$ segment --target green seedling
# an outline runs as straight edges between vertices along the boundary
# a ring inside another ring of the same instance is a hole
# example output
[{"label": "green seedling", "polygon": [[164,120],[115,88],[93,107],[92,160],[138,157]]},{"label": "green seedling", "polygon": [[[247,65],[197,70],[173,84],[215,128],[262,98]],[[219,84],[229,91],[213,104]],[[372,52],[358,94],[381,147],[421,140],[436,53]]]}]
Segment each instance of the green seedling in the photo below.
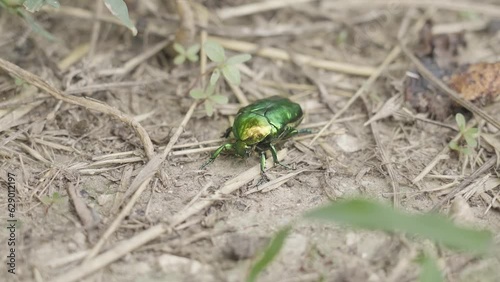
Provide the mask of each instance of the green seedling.
[{"label": "green seedling", "polygon": [[46,195],[44,196],[40,199],[42,203],[46,205],[46,208],[45,213],[47,213],[49,209],[53,206],[64,202],[65,199],[57,192],[55,192],[50,196]]},{"label": "green seedling", "polygon": [[174,64],[178,65],[182,64],[187,60],[191,62],[197,62],[199,59],[198,53],[200,49],[200,45],[196,44],[190,47],[186,50],[182,45],[178,43],[174,43],[173,47],[174,49],[178,54],[174,59]]},{"label": "green seedling", "polygon": [[[22,18],[26,21],[33,31],[46,38],[53,41],[57,41],[55,37],[47,31],[38,23],[36,21],[31,14],[38,11],[47,5],[56,8],[60,7],[59,0],[0,0],[0,8],[3,8],[16,15]],[[129,17],[127,5],[123,0],[103,0],[104,3],[108,10],[116,17],[117,17],[122,24],[131,30],[134,36],[137,34],[137,29]]]},{"label": "green seedling", "polygon": [[194,89],[189,92],[191,93],[189,93],[191,97],[197,100],[203,101],[205,108],[206,114],[211,117],[214,111],[214,106],[217,104],[227,104],[229,99],[225,96],[219,94],[215,94],[215,85],[210,84],[204,90],[199,88]]},{"label": "green seedling", "polygon": [[135,36],[138,32],[135,26],[129,17],[128,10],[126,3],[122,0],[104,0],[104,3],[107,8],[113,15],[119,19],[121,23],[127,27],[132,33]]},{"label": "green seedling", "polygon": [[251,54],[240,54],[226,59],[225,50],[221,45],[216,42],[212,41],[207,41],[203,47],[205,52],[210,60],[218,64],[214,70],[210,78],[210,84],[215,85],[218,81],[220,77],[221,73],[227,82],[233,85],[239,85],[241,82],[241,76],[239,71],[237,65],[245,62],[251,59]]},{"label": "green seedling", "polygon": [[[477,140],[479,132],[477,128],[472,128],[466,129],[466,122],[464,117],[462,114],[458,113],[455,118],[456,118],[457,125],[459,129],[460,135],[460,139],[457,141],[451,141],[449,144],[450,149],[454,150],[460,153],[467,155],[471,154],[474,149],[477,145]],[[465,140],[465,145],[460,145],[460,140]]]}]

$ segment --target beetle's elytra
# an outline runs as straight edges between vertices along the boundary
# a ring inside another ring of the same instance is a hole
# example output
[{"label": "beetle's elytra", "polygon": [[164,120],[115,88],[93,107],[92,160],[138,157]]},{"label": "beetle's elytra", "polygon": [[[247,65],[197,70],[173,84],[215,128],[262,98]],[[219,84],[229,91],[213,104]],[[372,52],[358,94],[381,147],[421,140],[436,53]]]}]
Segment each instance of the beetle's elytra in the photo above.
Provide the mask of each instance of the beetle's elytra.
[{"label": "beetle's elytra", "polygon": [[277,158],[277,154],[275,144],[303,132],[309,132],[308,130],[300,131],[296,129],[303,119],[303,113],[300,105],[291,101],[287,98],[277,96],[273,96],[268,98],[262,99],[240,109],[237,114],[234,121],[233,126],[227,129],[224,137],[228,138],[232,131],[234,138],[233,142],[227,142],[216,149],[210,158],[201,168],[203,168],[213,162],[223,150],[233,150],[235,154],[241,157],[248,157],[253,150],[257,151],[261,157],[261,171],[264,176],[265,164],[265,151],[270,150],[275,163],[281,165]]}]

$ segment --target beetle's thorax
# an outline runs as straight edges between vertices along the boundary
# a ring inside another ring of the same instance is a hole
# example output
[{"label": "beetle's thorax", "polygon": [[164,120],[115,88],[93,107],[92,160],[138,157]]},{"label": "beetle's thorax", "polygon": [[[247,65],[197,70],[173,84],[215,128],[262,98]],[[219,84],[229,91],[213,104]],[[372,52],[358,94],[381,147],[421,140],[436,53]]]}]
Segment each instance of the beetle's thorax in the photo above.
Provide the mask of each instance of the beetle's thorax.
[{"label": "beetle's thorax", "polygon": [[237,140],[243,141],[246,145],[252,145],[260,142],[272,133],[273,127],[268,121],[266,117],[256,114],[251,113],[244,116],[240,116],[235,120],[233,128],[234,134]]}]

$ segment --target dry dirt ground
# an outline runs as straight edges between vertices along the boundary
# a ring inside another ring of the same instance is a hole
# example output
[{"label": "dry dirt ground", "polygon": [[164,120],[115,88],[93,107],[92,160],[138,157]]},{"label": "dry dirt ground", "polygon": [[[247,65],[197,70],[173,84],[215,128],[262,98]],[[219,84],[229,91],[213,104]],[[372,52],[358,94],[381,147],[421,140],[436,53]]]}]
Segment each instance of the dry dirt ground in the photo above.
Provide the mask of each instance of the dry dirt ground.
[{"label": "dry dirt ground", "polygon": [[[460,62],[498,61],[500,52],[499,1],[460,1],[461,5],[440,5],[441,1],[385,1],[309,1],[233,15],[231,8],[255,2],[242,0],[206,1],[197,2],[209,10],[208,24],[194,24],[197,39],[201,30],[221,38],[253,43],[259,46],[243,70],[241,90],[249,101],[277,94],[294,98],[305,110],[304,126],[318,132],[340,109],[349,107],[327,130],[328,134],[310,144],[312,137],[287,142],[284,163],[291,165],[293,170],[277,167],[267,171],[272,183],[266,191],[254,191],[258,178],[251,169],[258,165],[258,156],[243,160],[225,154],[204,170],[198,170],[210,155],[201,142],[219,139],[242,103],[226,85],[219,90],[229,98],[229,104],[219,106],[213,118],[206,116],[201,105],[189,116],[193,101],[187,93],[195,83],[200,83],[198,62],[175,66],[165,46],[172,41],[179,26],[178,15],[167,8],[163,1],[126,1],[140,32],[136,38],[113,20],[107,10],[94,7],[94,3],[62,1],[60,11],[45,10],[35,14],[36,20],[60,41],[50,41],[28,29],[20,19],[1,10],[0,17],[0,57],[36,75],[65,94],[105,104],[139,121],[154,143],[155,153],[161,154],[167,144],[174,139],[175,145],[152,178],[131,199],[131,185],[148,162],[143,143],[129,123],[94,108],[61,100],[29,86],[19,84],[6,72],[0,72],[0,125],[1,219],[7,226],[7,173],[15,173],[16,195],[16,275],[7,273],[8,233],[5,228],[0,231],[1,281],[67,281],[82,273],[81,281],[242,281],[256,253],[280,227],[296,220],[303,212],[331,201],[356,196],[374,198],[410,212],[427,212],[487,159],[496,155],[483,143],[470,159],[445,149],[457,132],[449,128],[404,115],[400,107],[372,125],[363,125],[390,98],[402,92],[405,72],[414,67],[401,51],[353,105],[347,103],[398,43],[398,31],[412,49],[418,37],[414,29],[426,19],[432,19],[438,29],[465,30],[467,45],[460,53]],[[262,275],[259,281],[414,281],[418,279],[417,253],[423,250],[437,257],[448,281],[500,281],[497,258],[480,258],[435,247],[430,242],[400,235],[350,229],[343,226],[301,222],[295,226],[280,255]],[[452,203],[446,203],[440,212],[453,215],[459,223],[490,229],[496,235],[500,230],[498,172],[491,168],[477,177]],[[237,184],[231,194],[213,194],[231,179],[250,175],[250,179]],[[257,52],[271,46],[291,55],[292,61]],[[477,126],[498,141],[498,129],[481,121]],[[500,121],[499,103],[492,103],[483,110]],[[439,155],[443,156],[420,181],[412,181]],[[310,65],[295,55],[302,54],[327,63]],[[174,134],[187,114],[188,121],[178,140]],[[237,54],[237,42],[225,43],[228,54]],[[354,67],[330,69],[332,62],[344,62]],[[61,62],[72,54],[77,60],[61,67]],[[88,254],[99,242],[103,242],[96,255]],[[274,181],[281,176],[289,176],[284,184]],[[452,116],[442,123],[455,126]],[[189,12],[200,13],[198,5]],[[141,242],[140,234],[151,236]],[[133,200],[131,208],[124,207]]]}]

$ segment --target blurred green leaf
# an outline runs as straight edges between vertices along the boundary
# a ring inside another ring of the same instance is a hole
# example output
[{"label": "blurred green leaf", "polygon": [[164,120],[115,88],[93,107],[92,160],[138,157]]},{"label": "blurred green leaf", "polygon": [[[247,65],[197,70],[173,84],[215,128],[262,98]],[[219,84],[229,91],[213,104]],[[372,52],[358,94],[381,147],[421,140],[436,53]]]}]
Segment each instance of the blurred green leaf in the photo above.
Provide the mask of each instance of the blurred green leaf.
[{"label": "blurred green leaf", "polygon": [[246,282],[255,282],[258,276],[275,258],[282,248],[284,244],[285,240],[289,233],[291,228],[292,227],[288,226],[278,231],[278,232],[271,241],[269,245],[265,250],[262,256],[252,267],[247,278]]},{"label": "blurred green leaf", "polygon": [[176,42],[176,43],[173,44],[173,48],[177,53],[182,55],[186,54],[185,48],[180,44]]},{"label": "blurred green leaf", "polygon": [[42,203],[47,204],[45,205],[57,204],[62,203],[64,200],[61,195],[57,192],[55,192],[50,196],[46,195],[41,198]]},{"label": "blurred green leaf", "polygon": [[200,45],[199,44],[195,44],[191,46],[187,49],[186,53],[189,54],[194,55],[198,53],[200,49]]},{"label": "blurred green leaf", "polygon": [[362,199],[355,199],[351,200],[335,202],[307,213],[304,217],[310,219],[317,219],[346,224],[356,227],[363,228],[387,231],[391,232],[396,231],[400,231],[430,239],[436,242],[442,243],[452,248],[479,253],[486,253],[490,248],[492,244],[492,236],[490,232],[473,230],[456,226],[449,219],[433,214],[408,214],[393,210],[392,208],[381,204]]},{"label": "blurred green leaf", "polygon": [[214,110],[213,106],[212,101],[207,99],[204,104],[205,108],[205,110],[207,114],[209,117],[213,115]]},{"label": "blurred green leaf", "polygon": [[35,20],[30,14],[25,11],[21,9],[17,9],[17,11],[26,21],[30,26],[34,32],[52,41],[57,41],[59,40],[46,30],[39,24],[35,21]]},{"label": "blurred green leaf", "polygon": [[457,142],[455,141],[451,141],[449,144],[450,149],[458,151],[460,149]]},{"label": "blurred green leaf", "polygon": [[464,130],[466,126],[466,122],[464,117],[461,113],[457,113],[455,118],[456,120],[456,122],[460,131],[464,131]]},{"label": "blurred green leaf", "polygon": [[234,65],[243,63],[251,59],[251,55],[249,54],[240,54],[229,58],[226,62],[227,65]]},{"label": "blurred green leaf", "polygon": [[239,85],[241,82],[240,72],[239,71],[235,65],[225,65],[222,69],[222,73],[225,79],[231,84],[235,85]]},{"label": "blurred green leaf", "polygon": [[478,128],[468,128],[470,129],[466,130],[465,134],[469,135],[473,137],[478,137],[476,136],[480,133],[479,132]]},{"label": "blurred green leaf", "polygon": [[460,18],[462,18],[466,20],[476,20],[481,18],[481,16],[479,14],[472,11],[460,11],[459,14]]},{"label": "blurred green leaf", "polygon": [[187,57],[181,54],[179,55],[178,55],[174,58],[173,62],[175,63],[173,64],[179,65],[184,63],[186,58]]},{"label": "blurred green leaf", "polygon": [[206,89],[205,91],[206,95],[206,97],[208,97],[212,95],[215,91],[215,85],[213,85],[209,84]]},{"label": "blurred green leaf", "polygon": [[227,104],[228,102],[228,98],[226,96],[220,95],[214,95],[210,96],[210,99],[214,102],[218,104]]},{"label": "blurred green leaf", "polygon": [[215,85],[220,77],[220,71],[217,67],[213,72],[210,78],[210,83],[211,85]]},{"label": "blurred green leaf", "polygon": [[197,62],[199,60],[199,56],[196,54],[191,54],[187,53],[186,56],[189,61],[193,62]]},{"label": "blurred green leaf", "polygon": [[465,137],[464,138],[466,142],[469,147],[474,148],[477,146],[477,141],[475,137],[467,134],[463,136]]},{"label": "blurred green leaf", "polygon": [[443,276],[434,258],[424,255],[418,259],[418,263],[419,263],[421,267],[419,281],[422,282],[443,282]]},{"label": "blurred green leaf", "polygon": [[14,82],[16,86],[21,86],[26,83],[25,82],[23,79],[22,79],[18,77],[14,77]]},{"label": "blurred green leaf", "polygon": [[0,0],[0,7],[9,8],[17,7],[22,6],[25,0]]},{"label": "blurred green leaf", "polygon": [[137,30],[135,26],[132,22],[129,17],[128,10],[126,3],[122,0],[104,0],[105,5],[111,13],[121,21],[125,26],[131,30],[134,36],[137,34]]},{"label": "blurred green leaf", "polygon": [[337,45],[341,45],[345,43],[346,43],[348,37],[348,33],[346,29],[343,29],[338,35],[336,39],[337,43]]},{"label": "blurred green leaf", "polygon": [[207,41],[204,45],[203,47],[206,54],[212,62],[221,63],[225,60],[225,53],[224,49],[220,44],[213,41]]},{"label": "blurred green leaf", "polygon": [[49,5],[55,8],[59,8],[60,6],[59,2],[56,0],[25,0],[23,4],[26,10],[33,13],[38,11],[45,5]]},{"label": "blurred green leaf", "polygon": [[459,151],[466,155],[468,155],[472,154],[472,150],[468,147],[463,147],[459,148]]},{"label": "blurred green leaf", "polygon": [[205,92],[201,89],[197,88],[198,89],[194,89],[189,92],[190,96],[195,99],[201,99],[206,98],[206,96]]}]

